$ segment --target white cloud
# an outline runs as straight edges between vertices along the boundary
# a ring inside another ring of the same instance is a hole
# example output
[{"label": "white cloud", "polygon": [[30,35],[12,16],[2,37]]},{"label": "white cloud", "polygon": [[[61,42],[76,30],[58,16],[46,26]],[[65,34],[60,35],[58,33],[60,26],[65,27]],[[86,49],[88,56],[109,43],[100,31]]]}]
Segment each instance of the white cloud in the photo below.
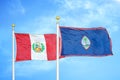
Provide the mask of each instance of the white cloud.
[{"label": "white cloud", "polygon": [[25,9],[22,4],[21,1],[22,0],[11,0],[9,3],[10,7],[9,8],[9,13],[15,15],[16,13],[19,14],[23,14],[24,15],[26,11],[25,10]]},{"label": "white cloud", "polygon": [[108,31],[110,35],[114,32],[120,31],[118,30],[120,29],[119,26],[115,25],[113,26],[111,26],[107,28]]},{"label": "white cloud", "polygon": [[[56,4],[60,6],[59,7],[54,15],[53,13],[52,16],[42,16],[42,17],[40,16],[25,23],[25,25],[23,24],[19,26],[21,26],[25,29],[23,29],[20,31],[25,31],[26,33],[26,31],[30,32],[34,34],[38,34],[39,32],[39,34],[50,33],[56,33],[56,22],[55,18],[57,15],[61,16],[60,23],[60,25],[64,26],[81,27],[97,27],[102,26],[106,27],[109,26],[113,27],[113,24],[117,23],[112,21],[114,20],[112,20],[115,16],[119,16],[117,11],[118,11],[116,6],[115,5],[114,7],[115,3],[109,2],[110,3],[105,3],[100,5],[92,1],[86,0],[76,0],[78,1],[74,0],[55,0]],[[117,31],[119,30],[113,30],[115,31],[113,32]],[[111,29],[109,29],[112,33]],[[31,29],[28,28],[31,27]],[[29,29],[31,31],[28,31]],[[30,27],[25,27],[28,26]],[[21,29],[21,27],[19,28]],[[119,29],[118,27],[117,29]]]},{"label": "white cloud", "polygon": [[41,34],[48,33],[56,33],[56,24],[55,26],[56,22],[55,16],[50,17],[48,16],[43,16],[45,17],[41,17],[34,20],[36,21],[34,21],[36,26],[38,26],[38,30],[37,28],[36,33],[43,33]]},{"label": "white cloud", "polygon": [[[114,28],[113,25],[114,24],[118,23],[116,22],[115,21],[116,18],[116,21],[118,21],[117,18],[114,17],[120,17],[119,15],[120,11],[117,10],[120,8],[120,5],[119,5],[113,1],[105,2],[107,1],[102,1],[102,4],[99,3],[101,3],[99,0],[97,4],[95,1],[85,0],[59,0],[61,1],[57,0],[56,1],[59,5],[59,10],[58,8],[57,14],[60,14],[61,16],[61,24],[69,26],[73,26],[77,27],[75,26],[84,27],[96,27],[103,26],[105,27],[110,26]],[[120,28],[115,29],[117,28],[115,28],[114,32],[119,30],[116,30]],[[114,22],[113,20],[114,18]],[[113,32],[112,30],[111,32]]]},{"label": "white cloud", "polygon": [[89,1],[86,1],[84,5],[85,10],[86,9],[90,9],[93,8],[93,4]]},{"label": "white cloud", "polygon": [[61,6],[63,8],[73,10],[81,7],[82,4],[80,3],[82,3],[81,0],[55,0],[55,2]]},{"label": "white cloud", "polygon": [[[43,17],[40,16],[27,22],[25,24],[19,25],[17,29],[20,30],[18,31],[23,33],[26,32],[24,33],[28,32],[26,33],[37,34],[43,34],[52,33],[56,33],[56,21],[55,17],[57,16],[41,16]],[[22,29],[21,27],[22,25]]]},{"label": "white cloud", "polygon": [[115,1],[120,3],[120,0],[115,0]]},{"label": "white cloud", "polygon": [[81,0],[65,0],[65,2],[66,8],[73,9],[71,10],[75,9],[80,8],[82,4],[81,5]]}]

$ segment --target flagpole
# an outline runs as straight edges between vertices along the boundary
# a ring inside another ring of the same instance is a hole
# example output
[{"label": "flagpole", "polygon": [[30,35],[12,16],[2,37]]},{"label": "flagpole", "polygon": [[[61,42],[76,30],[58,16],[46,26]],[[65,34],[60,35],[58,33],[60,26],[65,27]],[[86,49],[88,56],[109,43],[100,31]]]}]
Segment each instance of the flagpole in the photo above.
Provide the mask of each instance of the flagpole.
[{"label": "flagpole", "polygon": [[57,33],[57,38],[56,36],[57,43],[57,47],[56,45],[57,49],[57,53],[55,54],[57,54],[56,57],[57,57],[56,64],[56,80],[59,80],[59,23],[60,17],[58,16],[56,16],[56,21]]},{"label": "flagpole", "polygon": [[15,61],[14,54],[15,56],[14,49],[14,30],[15,24],[12,24],[12,80],[15,80]]}]

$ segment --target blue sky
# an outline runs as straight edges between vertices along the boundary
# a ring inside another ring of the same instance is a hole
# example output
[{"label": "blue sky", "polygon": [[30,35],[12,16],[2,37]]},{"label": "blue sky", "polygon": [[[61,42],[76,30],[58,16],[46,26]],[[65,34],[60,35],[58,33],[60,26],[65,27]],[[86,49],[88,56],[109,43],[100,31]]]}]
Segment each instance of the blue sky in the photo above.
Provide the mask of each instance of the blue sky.
[{"label": "blue sky", "polygon": [[[61,18],[60,21],[60,25],[64,26],[81,27],[101,27],[99,26],[105,27],[108,31],[112,40],[112,44],[113,48],[112,50],[114,55],[113,56],[103,57],[73,57],[65,58],[60,60],[60,80],[120,80],[120,46],[119,48],[120,42],[119,44],[120,38],[119,36],[120,32],[120,0],[0,0],[0,80],[11,80],[12,78],[12,66],[12,33],[11,24],[16,23],[15,32],[25,33],[38,34],[51,33],[55,33],[56,31],[56,22],[55,18],[58,14]],[[16,62],[15,65],[15,74],[16,80],[56,80],[56,62],[54,61],[26,61],[22,62]]]}]

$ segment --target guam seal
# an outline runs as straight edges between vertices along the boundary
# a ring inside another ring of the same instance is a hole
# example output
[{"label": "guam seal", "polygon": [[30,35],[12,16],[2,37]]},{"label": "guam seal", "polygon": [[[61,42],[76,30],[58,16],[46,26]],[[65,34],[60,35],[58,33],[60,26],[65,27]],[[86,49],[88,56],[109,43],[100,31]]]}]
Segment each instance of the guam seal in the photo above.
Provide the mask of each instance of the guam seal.
[{"label": "guam seal", "polygon": [[82,41],[81,39],[81,43],[85,50],[86,49],[87,50],[90,46],[91,43],[88,37],[87,36],[83,36]]},{"label": "guam seal", "polygon": [[36,42],[32,44],[32,48],[34,52],[39,53],[43,52],[45,49],[45,48],[44,44],[39,42]]}]

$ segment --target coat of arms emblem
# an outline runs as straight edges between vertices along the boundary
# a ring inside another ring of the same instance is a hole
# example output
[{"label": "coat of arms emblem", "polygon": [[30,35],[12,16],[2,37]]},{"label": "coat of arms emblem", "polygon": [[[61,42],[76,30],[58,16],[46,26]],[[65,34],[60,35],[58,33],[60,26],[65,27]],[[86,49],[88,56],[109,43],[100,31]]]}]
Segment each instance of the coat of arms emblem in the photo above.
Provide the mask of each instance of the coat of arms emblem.
[{"label": "coat of arms emblem", "polygon": [[81,43],[85,50],[86,49],[87,50],[90,46],[91,43],[88,37],[87,36],[83,36],[82,41],[81,39]]},{"label": "coat of arms emblem", "polygon": [[44,44],[39,42],[36,42],[32,44],[32,48],[34,52],[38,53],[43,52],[45,48]]}]

